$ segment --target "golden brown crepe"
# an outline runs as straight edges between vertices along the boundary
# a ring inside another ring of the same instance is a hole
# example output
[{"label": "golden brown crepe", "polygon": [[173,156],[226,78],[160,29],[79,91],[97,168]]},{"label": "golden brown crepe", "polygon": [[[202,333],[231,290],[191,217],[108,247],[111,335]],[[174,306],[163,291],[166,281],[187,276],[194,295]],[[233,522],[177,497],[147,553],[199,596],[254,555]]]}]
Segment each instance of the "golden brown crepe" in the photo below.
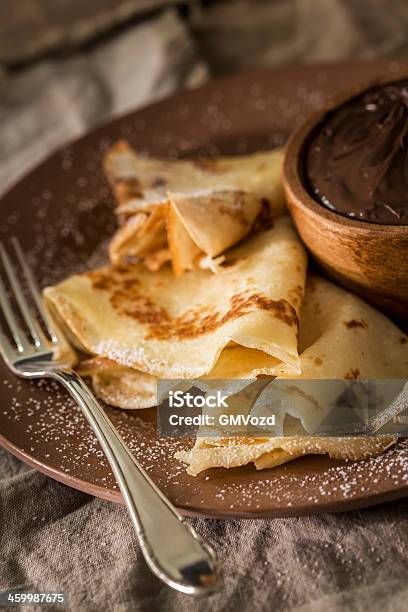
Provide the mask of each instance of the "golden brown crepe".
[{"label": "golden brown crepe", "polygon": [[408,378],[408,344],[406,335],[391,321],[384,315],[353,294],[314,274],[309,274],[301,314],[299,336],[300,374],[289,364],[276,364],[263,352],[250,350],[240,346],[230,347],[223,352],[212,372],[214,378],[252,378],[257,375],[271,374],[271,365],[274,373],[280,378],[321,379],[343,379]]},{"label": "golden brown crepe", "polygon": [[82,362],[77,368],[77,371],[80,375],[91,378],[93,388],[97,396],[108,404],[125,409],[142,408],[148,408],[157,404],[157,378],[128,367],[123,366],[108,359],[95,357]]},{"label": "golden brown crepe", "polygon": [[[363,378],[368,379],[408,379],[408,338],[386,317],[352,294],[316,276],[311,276],[308,281],[300,322],[300,374],[294,374],[290,366],[280,364],[274,369],[278,379],[289,379],[290,392],[297,391],[302,401],[297,401],[296,410],[289,413],[301,420],[307,431],[313,430],[314,425],[323,421],[331,403],[341,392],[342,380]],[[305,435],[288,437],[254,438],[233,437],[218,430],[213,436],[199,436],[191,451],[178,453],[177,457],[188,465],[188,472],[194,475],[211,467],[235,467],[253,462],[257,469],[278,465],[304,454],[329,454],[332,458],[347,459],[359,459],[378,454],[396,442],[396,438],[391,436],[337,437],[310,437]],[[271,373],[268,357],[257,351],[253,362],[249,351],[240,347],[226,349],[216,365],[212,373],[225,373],[226,378],[241,375],[252,377],[254,371],[260,373]],[[321,392],[321,387],[317,387],[317,396],[307,396],[301,382],[308,379],[336,379]],[[261,394],[253,410],[258,412],[263,399]],[[226,366],[223,370],[223,358]]]},{"label": "golden brown crepe", "polygon": [[[224,349],[212,370],[196,383],[222,379],[252,379],[261,374],[294,380],[299,387],[302,379],[336,379],[340,382],[352,378],[370,379],[383,378],[403,379],[408,377],[408,344],[406,336],[387,318],[354,295],[316,276],[309,276],[300,319],[299,343],[300,355],[300,374],[296,375],[290,367],[283,366],[280,360],[267,355],[262,351],[244,348],[238,345],[229,346]],[[129,368],[123,384],[120,377],[115,377],[115,387],[122,398],[126,398],[126,405],[118,404],[111,392],[108,402],[120,407],[137,408],[156,405],[156,391],[152,385],[149,399],[145,397],[144,390],[139,399],[140,388],[146,390],[146,384],[152,382],[150,376]],[[108,376],[108,369],[120,367],[99,357],[89,374],[96,377],[98,372],[96,365]],[[323,406],[324,398],[319,398],[318,410],[321,415],[328,405],[329,397]],[[101,394],[105,378],[97,376],[96,383],[97,388]],[[309,420],[314,416],[310,406],[305,404]],[[103,395],[106,400],[107,394],[106,390]]]},{"label": "golden brown crepe", "polygon": [[90,354],[109,359],[123,366],[128,366],[160,378],[197,378],[210,372],[225,347],[232,342],[268,353],[275,359],[291,365],[296,372],[298,367],[297,337],[298,331],[298,316],[304,291],[306,270],[306,255],[288,216],[283,216],[275,220],[274,226],[268,231],[260,232],[230,252],[230,264],[215,275],[207,271],[197,271],[176,278],[167,265],[153,275],[141,264],[104,268],[96,271],[70,277],[58,285],[45,290],[46,299],[62,323],[76,340],[76,344]]},{"label": "golden brown crepe", "polygon": [[118,205],[116,211],[120,226],[111,242],[109,250],[112,263],[117,264],[141,259],[152,272],[158,270],[165,261],[171,260],[174,271],[177,275],[196,268],[208,268],[215,272],[219,269],[217,257],[248,234],[261,213],[269,218],[281,214],[285,208],[281,177],[282,151],[275,151],[245,156],[196,161],[168,161],[144,157],[138,154],[124,141],[120,141],[110,149],[105,159],[105,170],[114,192]]}]

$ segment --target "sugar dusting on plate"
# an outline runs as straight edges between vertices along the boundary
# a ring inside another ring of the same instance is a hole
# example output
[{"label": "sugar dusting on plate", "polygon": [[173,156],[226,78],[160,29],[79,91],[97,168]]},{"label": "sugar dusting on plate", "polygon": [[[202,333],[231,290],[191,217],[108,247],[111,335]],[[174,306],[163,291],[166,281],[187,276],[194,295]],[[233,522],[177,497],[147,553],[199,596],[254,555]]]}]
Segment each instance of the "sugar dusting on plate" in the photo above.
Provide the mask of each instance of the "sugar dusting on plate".
[{"label": "sugar dusting on plate", "polygon": [[[323,468],[319,457],[306,473],[295,468],[298,460],[275,469],[257,472],[252,467],[230,470],[210,470],[196,478],[186,475],[184,465],[174,459],[175,452],[192,444],[192,440],[156,437],[154,411],[123,411],[107,407],[110,416],[132,452],[163,490],[169,495],[173,502],[183,507],[211,512],[214,507],[220,512],[264,512],[270,507],[284,511],[299,505],[299,500],[311,510],[334,499],[340,502],[363,496],[367,497],[378,491],[378,482],[385,482],[388,489],[397,489],[408,485],[408,441],[403,441],[380,456],[357,462],[334,462]],[[1,410],[1,423],[8,423],[7,429],[23,428],[24,449],[29,455],[69,476],[73,476],[99,486],[114,490],[117,486],[97,441],[77,406],[58,383],[49,380],[33,381],[3,381],[3,386],[12,392],[12,402]],[[27,384],[31,390],[27,400]]]}]

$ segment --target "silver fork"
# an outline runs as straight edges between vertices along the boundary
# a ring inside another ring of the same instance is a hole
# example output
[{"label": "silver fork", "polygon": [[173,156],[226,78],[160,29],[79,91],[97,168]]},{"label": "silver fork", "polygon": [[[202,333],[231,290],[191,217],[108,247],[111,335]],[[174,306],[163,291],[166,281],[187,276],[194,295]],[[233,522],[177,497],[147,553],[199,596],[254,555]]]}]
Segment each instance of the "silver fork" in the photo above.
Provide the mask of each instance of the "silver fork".
[{"label": "silver fork", "polygon": [[[20,378],[53,378],[62,383],[77,403],[94,432],[112,469],[127,507],[134,529],[146,562],[155,575],[170,587],[187,594],[205,594],[214,591],[219,585],[215,553],[185,521],[152,481],[146,472],[132,455],[100,404],[84,381],[61,360],[56,359],[56,354],[61,344],[61,331],[55,324],[43,303],[35,280],[16,238],[11,239],[15,255],[38,311],[38,316],[27,301],[18,275],[4,246],[0,243],[0,258],[10,285],[11,292],[30,333],[31,338],[25,333],[14,313],[13,304],[7,296],[6,289],[0,275],[0,306],[14,343],[0,329],[0,352],[9,368]],[[39,323],[39,314],[50,338],[46,338]]]}]

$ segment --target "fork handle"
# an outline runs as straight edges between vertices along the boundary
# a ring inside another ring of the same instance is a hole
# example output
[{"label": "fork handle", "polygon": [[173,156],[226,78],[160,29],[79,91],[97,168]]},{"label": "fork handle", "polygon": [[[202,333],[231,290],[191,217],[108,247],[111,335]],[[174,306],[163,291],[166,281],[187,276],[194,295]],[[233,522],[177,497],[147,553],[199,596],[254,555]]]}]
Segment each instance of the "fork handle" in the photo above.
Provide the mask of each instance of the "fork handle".
[{"label": "fork handle", "polygon": [[212,550],[186,522],[153,482],[146,472],[130,452],[116,429],[86,383],[73,370],[55,371],[55,378],[63,384],[78,404],[96,436],[112,469],[129,512],[131,520],[145,559],[152,572],[169,586],[184,593],[196,594],[214,591],[217,586],[216,558]]}]

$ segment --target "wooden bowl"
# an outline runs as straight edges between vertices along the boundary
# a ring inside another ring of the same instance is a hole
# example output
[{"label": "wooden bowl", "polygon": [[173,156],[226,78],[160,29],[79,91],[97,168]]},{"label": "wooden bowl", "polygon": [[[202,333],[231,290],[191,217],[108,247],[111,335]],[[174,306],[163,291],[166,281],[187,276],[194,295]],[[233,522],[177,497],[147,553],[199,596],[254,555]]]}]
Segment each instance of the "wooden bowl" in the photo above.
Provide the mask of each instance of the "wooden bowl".
[{"label": "wooden bowl", "polygon": [[311,134],[325,118],[326,114],[355,96],[376,85],[399,81],[403,78],[399,74],[398,78],[379,80],[332,98],[322,110],[315,114],[290,138],[286,151],[283,175],[285,188],[289,209],[300,236],[315,260],[325,273],[337,283],[358,294],[366,300],[390,315],[401,318],[404,323],[408,320],[408,225],[385,225],[352,219],[333,212],[313,198],[304,183],[302,167],[304,151]]}]

